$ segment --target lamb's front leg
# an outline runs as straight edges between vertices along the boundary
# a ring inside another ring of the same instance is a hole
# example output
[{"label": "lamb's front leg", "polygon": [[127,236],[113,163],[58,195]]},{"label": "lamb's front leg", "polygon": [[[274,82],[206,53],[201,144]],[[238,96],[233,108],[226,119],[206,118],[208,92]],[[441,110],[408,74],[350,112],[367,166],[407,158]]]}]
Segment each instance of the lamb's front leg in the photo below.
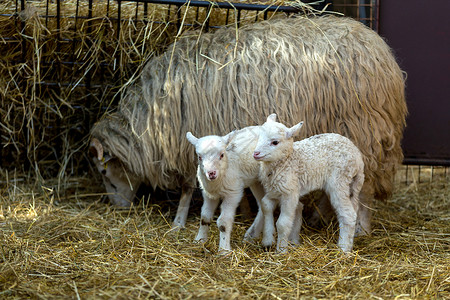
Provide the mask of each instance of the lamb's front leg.
[{"label": "lamb's front leg", "polygon": [[202,206],[201,213],[201,217],[199,230],[195,240],[196,241],[206,242],[209,233],[210,227],[214,214],[215,211],[219,203],[219,198],[213,198],[211,197],[203,191],[202,193],[203,195],[203,200],[204,202]]},{"label": "lamb's front leg", "polygon": [[[299,204],[299,194],[292,194],[284,196],[280,199],[280,214],[276,225],[278,237],[277,244],[277,252],[285,252],[289,244],[289,239],[294,223],[294,219],[298,213],[302,208]],[[297,227],[299,225],[297,221],[296,223]]]},{"label": "lamb's front leg", "polygon": [[231,242],[230,244],[231,237],[231,233],[237,208],[242,198],[243,194],[243,188],[225,197],[222,202],[221,209],[221,213],[217,221],[217,225],[219,229],[219,239],[220,237],[219,246],[219,252],[225,252],[231,250]]},{"label": "lamb's front leg", "polygon": [[269,247],[273,245],[274,241],[275,228],[274,225],[274,216],[273,216],[276,203],[275,202],[275,201],[270,198],[266,194],[261,201],[261,208],[263,213],[264,219],[264,226],[262,244],[265,247]]}]

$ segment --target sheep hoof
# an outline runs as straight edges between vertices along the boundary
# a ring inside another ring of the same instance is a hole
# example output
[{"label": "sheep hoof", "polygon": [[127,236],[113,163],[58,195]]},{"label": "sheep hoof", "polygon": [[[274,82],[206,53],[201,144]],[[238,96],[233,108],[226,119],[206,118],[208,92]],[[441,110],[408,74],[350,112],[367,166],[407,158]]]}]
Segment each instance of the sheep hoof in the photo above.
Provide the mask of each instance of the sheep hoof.
[{"label": "sheep hoof", "polygon": [[[362,225],[358,224],[357,223],[355,231],[355,235],[353,236],[357,237],[366,236],[370,235],[371,230],[369,229],[364,228]],[[370,229],[370,226],[369,227]]]}]

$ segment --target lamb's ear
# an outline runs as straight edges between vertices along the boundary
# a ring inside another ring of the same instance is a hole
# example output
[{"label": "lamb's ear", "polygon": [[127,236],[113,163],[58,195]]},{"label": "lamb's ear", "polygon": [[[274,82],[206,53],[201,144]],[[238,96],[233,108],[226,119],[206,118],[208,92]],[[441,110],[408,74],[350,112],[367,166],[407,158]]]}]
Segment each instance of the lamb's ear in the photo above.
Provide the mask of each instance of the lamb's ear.
[{"label": "lamb's ear", "polygon": [[191,144],[195,146],[196,146],[197,142],[198,142],[198,138],[195,137],[191,132],[187,132],[186,137]]},{"label": "lamb's ear", "polygon": [[100,141],[96,138],[92,138],[90,144],[89,148],[89,152],[100,161],[102,161],[104,153],[103,147]]},{"label": "lamb's ear", "polygon": [[223,139],[226,145],[227,145],[231,142],[234,137],[236,133],[236,130],[233,131],[224,136],[223,135]]},{"label": "lamb's ear", "polygon": [[286,131],[286,138],[288,139],[293,137],[299,134],[301,128],[303,124],[303,121],[299,123],[290,128]]},{"label": "lamb's ear", "polygon": [[267,122],[276,122],[276,114],[274,113],[270,115],[267,117]]}]

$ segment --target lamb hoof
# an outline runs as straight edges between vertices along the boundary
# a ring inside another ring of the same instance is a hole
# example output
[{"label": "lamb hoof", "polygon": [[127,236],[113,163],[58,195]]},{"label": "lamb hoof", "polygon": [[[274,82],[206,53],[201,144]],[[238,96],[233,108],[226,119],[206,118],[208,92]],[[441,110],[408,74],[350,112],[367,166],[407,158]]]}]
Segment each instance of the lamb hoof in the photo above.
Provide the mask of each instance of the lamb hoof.
[{"label": "lamb hoof", "polygon": [[172,231],[173,231],[177,232],[182,230],[186,228],[182,225],[181,224],[177,224],[173,223],[171,227]]},{"label": "lamb hoof", "polygon": [[270,246],[262,246],[264,252],[271,252],[272,251],[272,247]]},{"label": "lamb hoof", "polygon": [[218,255],[223,257],[226,256],[227,256],[232,253],[232,250],[230,249],[219,249],[218,251]]},{"label": "lamb hoof", "polygon": [[340,245],[342,244],[338,245],[338,246],[344,253],[349,254],[352,252],[353,245],[345,244]]},{"label": "lamb hoof", "polygon": [[201,244],[206,243],[207,239],[208,238],[197,237],[194,239],[194,243]]}]

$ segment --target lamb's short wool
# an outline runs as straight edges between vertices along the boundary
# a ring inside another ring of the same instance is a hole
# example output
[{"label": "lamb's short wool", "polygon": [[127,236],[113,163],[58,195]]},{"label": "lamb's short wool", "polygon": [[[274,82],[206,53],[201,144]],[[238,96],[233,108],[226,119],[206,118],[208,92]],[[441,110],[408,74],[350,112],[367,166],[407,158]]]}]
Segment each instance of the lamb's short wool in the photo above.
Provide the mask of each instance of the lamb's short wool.
[{"label": "lamb's short wool", "polygon": [[261,127],[259,138],[253,154],[255,160],[260,161],[260,178],[266,194],[262,200],[261,206],[264,216],[264,225],[263,246],[271,246],[274,241],[274,210],[278,201],[280,206],[280,213],[276,226],[278,236],[277,245],[277,251],[285,251],[289,240],[298,235],[301,225],[301,213],[303,206],[299,201],[300,197],[314,190],[324,190],[329,197],[338,219],[340,229],[338,245],[345,253],[352,250],[359,204],[358,197],[364,182],[364,165],[361,152],[349,139],[338,134],[330,133],[315,135],[311,137],[294,143],[293,137],[299,134],[303,121],[290,128],[275,121],[276,115],[272,113]]},{"label": "lamb's short wool", "polygon": [[[259,134],[259,127],[255,126],[232,132],[224,136],[217,136],[213,135],[197,138],[188,132],[185,137],[194,145],[198,156],[198,166],[197,177],[199,181],[204,201],[201,212],[200,227],[195,241],[205,241],[208,237],[210,225],[215,211],[221,199],[221,213],[217,221],[220,234],[219,251],[231,251],[230,238],[236,210],[242,198],[245,187],[249,187],[259,204],[264,194],[262,186],[258,180],[259,170],[259,164],[251,157]],[[245,235],[245,239],[249,240],[258,237],[262,231],[263,221],[261,209],[259,210],[254,222]]]}]

